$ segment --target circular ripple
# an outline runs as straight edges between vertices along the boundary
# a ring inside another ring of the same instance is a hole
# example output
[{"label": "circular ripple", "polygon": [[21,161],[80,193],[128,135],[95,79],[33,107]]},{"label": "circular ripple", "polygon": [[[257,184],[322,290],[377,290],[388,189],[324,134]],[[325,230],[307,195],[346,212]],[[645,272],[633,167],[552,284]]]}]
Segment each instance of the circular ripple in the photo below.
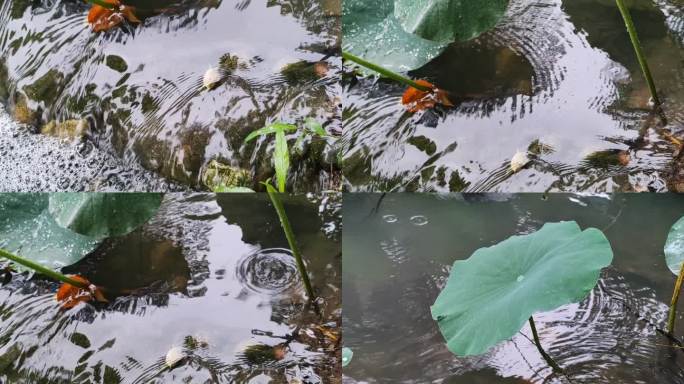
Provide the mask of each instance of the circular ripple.
[{"label": "circular ripple", "polygon": [[295,286],[299,286],[301,281],[297,269],[295,259],[290,250],[278,248],[271,248],[258,251],[243,258],[238,262],[236,272],[237,277],[247,289],[256,293],[273,295],[281,293]]},{"label": "circular ripple", "polygon": [[388,214],[383,216],[383,220],[388,223],[394,223],[398,221],[398,217],[397,216],[392,214]]},{"label": "circular ripple", "polygon": [[426,216],[420,215],[415,215],[417,216],[412,216],[410,219],[411,224],[415,225],[416,226],[422,226],[428,224],[428,219]]}]

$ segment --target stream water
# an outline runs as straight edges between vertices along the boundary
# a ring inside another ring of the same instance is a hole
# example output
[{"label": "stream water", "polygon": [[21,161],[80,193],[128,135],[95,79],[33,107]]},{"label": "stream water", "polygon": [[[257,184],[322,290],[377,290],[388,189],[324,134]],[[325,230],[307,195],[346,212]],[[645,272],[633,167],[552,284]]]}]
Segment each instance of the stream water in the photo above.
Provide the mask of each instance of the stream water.
[{"label": "stream water", "polygon": [[168,181],[153,172],[144,169],[135,162],[121,159],[111,153],[100,149],[88,142],[71,142],[48,136],[35,134],[28,128],[15,122],[0,108],[0,152],[2,156],[0,163],[0,177],[5,183],[3,190],[8,192],[37,191],[49,192],[68,191],[166,191],[184,189],[179,185]]},{"label": "stream water", "polygon": [[[259,182],[273,176],[273,137],[265,137],[246,145],[243,140],[250,132],[276,121],[301,124],[305,117],[311,117],[322,123],[330,136],[340,135],[339,104],[339,0],[230,1],[212,0],[130,0],[123,3],[133,6],[140,23],[126,23],[104,32],[94,33],[85,21],[90,5],[82,0],[35,1],[9,0],[0,3],[0,99],[15,120],[29,125],[33,131],[87,141],[101,151],[155,173],[166,180],[197,188],[207,188],[202,176],[214,160],[231,169],[226,177],[237,184],[259,189]],[[339,182],[333,139],[307,139],[293,156],[288,190],[314,191],[329,188]],[[25,165],[58,174],[66,165],[61,158],[49,165],[42,163]],[[80,175],[61,174],[77,189],[87,189],[77,182]],[[208,90],[204,86],[205,72],[213,67],[215,75]],[[34,146],[56,148],[52,140],[36,140]],[[1,155],[14,160],[13,150],[4,146]],[[5,190],[21,189],[21,185],[9,185]],[[147,189],[142,179],[135,189]],[[288,135],[293,142],[299,132]]]},{"label": "stream water", "polygon": [[[82,304],[71,310],[62,310],[54,298],[56,284],[18,274],[0,290],[0,382],[21,384],[152,383],[339,383],[339,356],[335,338],[340,335],[341,307],[340,196],[318,196],[286,198],[284,202],[319,298],[318,308],[306,304],[305,291],[273,207],[265,195],[167,194],[159,213],[140,229],[124,237],[105,240],[94,252],[64,272],[81,274],[96,284],[122,294],[108,304]],[[172,370],[165,368],[165,356],[172,347],[180,347],[186,358]],[[284,347],[284,356],[274,352]]]},{"label": "stream water", "polygon": [[[456,106],[409,114],[400,102],[404,87],[394,82],[362,79],[350,75],[343,77],[345,186],[350,191],[540,192],[549,191],[652,191],[679,190],[682,186],[681,161],[669,134],[681,138],[684,130],[684,10],[678,0],[639,0],[627,1],[662,99],[667,122],[663,124],[649,113],[649,94],[621,16],[613,0],[511,0],[507,14],[495,29],[468,43],[453,44],[436,59],[410,74],[413,78],[422,78],[449,92]],[[531,161],[525,168],[514,174],[509,163],[517,152],[526,153]]]},{"label": "stream water", "polygon": [[[345,383],[488,383],[569,383],[566,378],[553,372],[532,343],[530,329],[526,324],[517,335],[480,356],[460,358],[449,352],[429,309],[445,284],[453,261],[468,258],[476,249],[495,244],[512,235],[530,233],[549,221],[576,220],[582,228],[595,227],[604,231],[614,251],[614,263],[603,271],[598,284],[583,301],[534,315],[542,345],[564,370],[573,383],[608,383],[621,384],[684,383],[684,351],[669,346],[668,340],[655,329],[664,327],[675,277],[666,266],[662,250],[670,227],[684,213],[684,197],[676,195],[633,194],[596,196],[559,194],[481,195],[427,195],[405,194],[354,194],[345,196],[343,250],[343,312],[344,346],[354,350],[353,361],[343,370]],[[680,302],[676,337],[684,338],[684,303]]]}]

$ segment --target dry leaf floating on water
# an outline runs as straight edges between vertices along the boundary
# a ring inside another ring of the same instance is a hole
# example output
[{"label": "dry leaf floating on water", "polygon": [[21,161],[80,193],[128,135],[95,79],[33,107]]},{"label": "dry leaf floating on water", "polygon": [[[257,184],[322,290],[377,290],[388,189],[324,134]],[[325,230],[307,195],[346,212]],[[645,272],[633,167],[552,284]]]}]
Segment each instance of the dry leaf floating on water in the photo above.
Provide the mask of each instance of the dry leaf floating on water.
[{"label": "dry leaf floating on water", "polygon": [[134,23],[140,23],[140,21],[135,15],[135,7],[124,5],[118,0],[101,0],[104,2],[113,6],[113,10],[100,5],[94,4],[89,11],[87,19],[89,24],[94,32],[106,31],[119,25],[125,20]]},{"label": "dry leaf floating on water", "polygon": [[74,280],[88,285],[88,289],[81,288],[68,283],[62,283],[56,294],[56,300],[61,303],[63,309],[69,309],[74,307],[81,302],[88,302],[94,299],[101,302],[107,302],[107,300],[104,296],[100,288],[94,285],[84,278],[80,276],[75,275],[69,277]]},{"label": "dry leaf floating on water", "polygon": [[422,91],[413,87],[409,87],[404,93],[402,97],[402,104],[406,106],[409,112],[413,113],[434,107],[438,104],[453,108],[453,103],[449,100],[447,92],[439,89],[429,82],[424,80],[417,80],[416,83],[423,86],[431,88],[431,91]]}]

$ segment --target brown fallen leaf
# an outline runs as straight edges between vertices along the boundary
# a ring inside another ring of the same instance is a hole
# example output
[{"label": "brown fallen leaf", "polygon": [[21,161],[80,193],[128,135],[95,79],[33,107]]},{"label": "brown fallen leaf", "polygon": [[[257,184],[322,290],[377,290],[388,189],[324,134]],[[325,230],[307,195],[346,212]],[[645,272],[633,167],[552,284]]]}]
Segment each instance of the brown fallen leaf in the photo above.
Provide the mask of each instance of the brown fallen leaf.
[{"label": "brown fallen leaf", "polygon": [[318,77],[322,78],[326,76],[327,76],[329,70],[329,66],[327,62],[323,61],[319,61],[314,64],[314,71]]},{"label": "brown fallen leaf", "polygon": [[135,7],[124,5],[118,0],[103,0],[103,2],[113,5],[113,9],[106,8],[97,4],[93,5],[89,12],[87,20],[94,32],[106,31],[121,24],[125,20],[134,23],[140,23],[140,20],[134,15]]},{"label": "brown fallen leaf", "polygon": [[453,103],[449,100],[447,92],[439,89],[429,82],[421,79],[416,81],[419,85],[431,88],[431,91],[422,91],[410,86],[404,93],[402,97],[402,104],[406,106],[407,110],[412,113],[431,108],[438,104],[453,108]]},{"label": "brown fallen leaf", "polygon": [[336,331],[324,326],[320,325],[316,325],[315,328],[316,329],[327,339],[334,343],[338,341],[339,337],[338,333]]},{"label": "brown fallen leaf", "polygon": [[278,361],[282,360],[286,357],[287,351],[287,347],[284,345],[277,345],[273,347],[273,353],[274,359]]},{"label": "brown fallen leaf", "polygon": [[56,300],[61,303],[63,309],[70,309],[82,302],[87,302],[94,299],[101,302],[107,302],[107,300],[99,287],[92,284],[86,279],[80,276],[72,275],[70,278],[88,285],[88,289],[77,287],[68,283],[62,283],[56,294]]}]

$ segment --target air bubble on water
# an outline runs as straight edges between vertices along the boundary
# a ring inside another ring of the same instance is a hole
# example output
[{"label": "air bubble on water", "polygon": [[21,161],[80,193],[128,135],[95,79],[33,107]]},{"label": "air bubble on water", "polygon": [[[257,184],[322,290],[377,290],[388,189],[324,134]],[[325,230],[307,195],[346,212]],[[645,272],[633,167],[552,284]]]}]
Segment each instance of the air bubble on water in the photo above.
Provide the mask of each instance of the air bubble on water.
[{"label": "air bubble on water", "polygon": [[524,275],[519,275],[516,280],[518,282],[522,282],[524,279]]}]

